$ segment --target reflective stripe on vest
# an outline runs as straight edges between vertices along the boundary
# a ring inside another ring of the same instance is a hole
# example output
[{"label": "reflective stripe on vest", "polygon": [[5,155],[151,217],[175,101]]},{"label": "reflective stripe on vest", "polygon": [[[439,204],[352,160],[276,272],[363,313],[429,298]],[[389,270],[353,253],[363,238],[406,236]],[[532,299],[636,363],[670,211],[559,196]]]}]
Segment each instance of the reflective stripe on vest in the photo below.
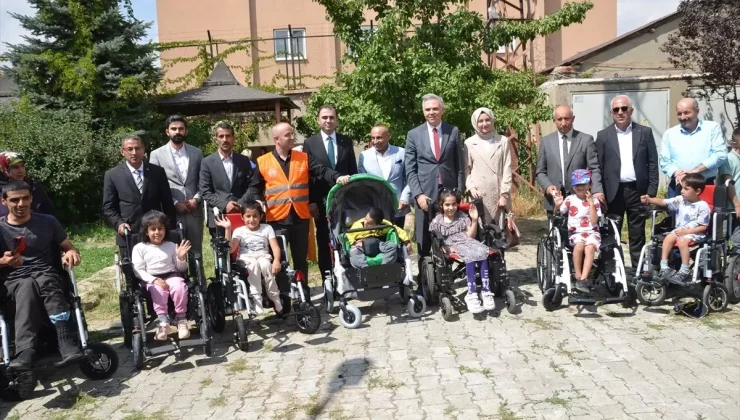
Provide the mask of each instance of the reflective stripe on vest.
[{"label": "reflective stripe on vest", "polygon": [[310,218],[308,207],[309,197],[308,193],[309,181],[308,158],[306,153],[296,151],[292,151],[289,170],[289,180],[272,152],[258,158],[258,164],[261,175],[265,182],[265,196],[267,209],[266,216],[267,221],[279,221],[288,217],[291,207],[295,209],[297,215],[304,220]]}]

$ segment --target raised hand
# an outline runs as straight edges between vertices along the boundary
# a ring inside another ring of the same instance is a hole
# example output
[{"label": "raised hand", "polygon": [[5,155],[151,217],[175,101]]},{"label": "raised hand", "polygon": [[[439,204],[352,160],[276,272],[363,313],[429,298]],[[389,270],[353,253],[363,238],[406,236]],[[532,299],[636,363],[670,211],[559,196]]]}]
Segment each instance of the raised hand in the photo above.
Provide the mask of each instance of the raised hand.
[{"label": "raised hand", "polygon": [[469,215],[473,221],[476,221],[479,217],[477,206],[473,205],[472,204],[469,208],[469,212],[468,210]]},{"label": "raised hand", "polygon": [[231,223],[229,219],[224,215],[220,215],[214,218],[214,222],[216,225],[225,229],[231,229]]},{"label": "raised hand", "polygon": [[191,243],[187,240],[183,240],[180,244],[176,245],[176,252],[177,258],[181,261],[185,260],[185,258],[191,248]]}]

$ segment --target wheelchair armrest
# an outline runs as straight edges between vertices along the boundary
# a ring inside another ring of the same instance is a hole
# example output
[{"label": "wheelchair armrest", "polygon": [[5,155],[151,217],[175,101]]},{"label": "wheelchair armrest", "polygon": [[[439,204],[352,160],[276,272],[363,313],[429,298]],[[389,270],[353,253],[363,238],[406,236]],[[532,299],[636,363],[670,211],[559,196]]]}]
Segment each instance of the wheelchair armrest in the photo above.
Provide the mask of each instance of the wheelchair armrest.
[{"label": "wheelchair armrest", "polygon": [[442,235],[438,232],[434,231],[430,231],[430,234],[432,238],[442,243],[444,242],[444,239]]}]

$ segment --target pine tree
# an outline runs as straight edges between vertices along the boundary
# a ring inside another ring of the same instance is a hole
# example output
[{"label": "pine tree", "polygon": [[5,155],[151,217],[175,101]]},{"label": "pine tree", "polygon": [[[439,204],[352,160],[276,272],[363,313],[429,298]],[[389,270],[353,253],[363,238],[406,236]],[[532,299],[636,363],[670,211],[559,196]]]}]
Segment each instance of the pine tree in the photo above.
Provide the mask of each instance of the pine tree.
[{"label": "pine tree", "polygon": [[160,80],[160,72],[153,62],[156,58],[152,43],[140,43],[150,25],[134,18],[130,0],[27,0],[37,12],[32,16],[12,14],[31,35],[24,36],[24,43],[10,45],[5,58],[11,64],[2,69],[18,84],[23,99],[34,105],[48,109],[72,109],[83,110],[92,114],[94,123],[105,123],[117,126],[140,126],[142,119],[149,113],[151,102],[147,99]]}]

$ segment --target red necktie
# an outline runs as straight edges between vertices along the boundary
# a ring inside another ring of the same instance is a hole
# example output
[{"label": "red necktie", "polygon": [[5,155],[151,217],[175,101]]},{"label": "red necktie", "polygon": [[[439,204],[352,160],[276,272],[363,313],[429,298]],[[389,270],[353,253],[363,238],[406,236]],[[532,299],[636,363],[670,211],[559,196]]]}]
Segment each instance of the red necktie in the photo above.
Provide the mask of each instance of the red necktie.
[{"label": "red necktie", "polygon": [[440,140],[437,128],[433,128],[433,131],[435,155],[436,160],[439,161],[441,152]]}]

